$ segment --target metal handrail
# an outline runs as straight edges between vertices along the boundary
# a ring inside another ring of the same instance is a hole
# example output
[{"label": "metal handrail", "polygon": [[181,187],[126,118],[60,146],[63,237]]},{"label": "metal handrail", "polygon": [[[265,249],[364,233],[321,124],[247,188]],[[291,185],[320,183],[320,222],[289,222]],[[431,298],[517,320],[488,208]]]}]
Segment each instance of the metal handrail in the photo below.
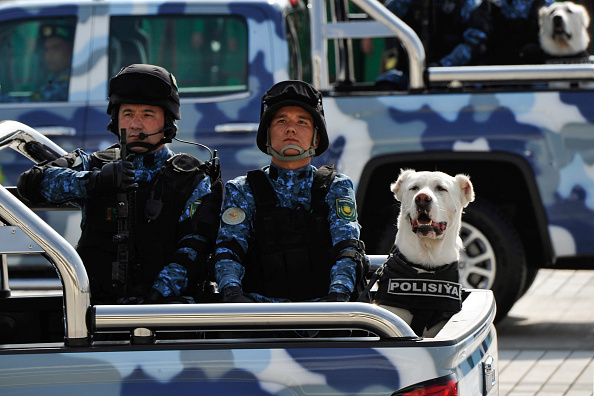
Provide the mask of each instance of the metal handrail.
[{"label": "metal handrail", "polygon": [[147,305],[98,305],[93,307],[92,321],[95,330],[132,330],[136,328],[147,328],[151,330],[176,329],[192,328],[197,330],[222,329],[288,329],[337,328],[357,328],[370,331],[382,338],[418,338],[407,323],[391,312],[373,304],[363,303],[339,303],[311,302],[309,303],[241,303],[207,304]]},{"label": "metal handrail", "polygon": [[41,133],[25,124],[15,121],[10,120],[0,121],[0,150],[9,147],[20,153],[31,160],[36,164],[48,159],[47,154],[53,155],[54,159],[68,153]]},{"label": "metal handrail", "polygon": [[431,83],[450,83],[454,81],[467,82],[512,82],[516,84],[541,81],[541,82],[571,80],[573,81],[582,80],[594,80],[594,64],[584,64],[556,64],[522,65],[480,66],[440,67],[428,67],[428,78]]},{"label": "metal handrail", "polygon": [[59,273],[64,293],[65,335],[66,343],[70,345],[84,344],[88,343],[88,330],[86,322],[86,313],[90,306],[90,290],[88,277],[80,257],[72,246],[68,242],[17,198],[0,184],[0,216],[8,226],[14,226],[18,227],[43,249]]}]

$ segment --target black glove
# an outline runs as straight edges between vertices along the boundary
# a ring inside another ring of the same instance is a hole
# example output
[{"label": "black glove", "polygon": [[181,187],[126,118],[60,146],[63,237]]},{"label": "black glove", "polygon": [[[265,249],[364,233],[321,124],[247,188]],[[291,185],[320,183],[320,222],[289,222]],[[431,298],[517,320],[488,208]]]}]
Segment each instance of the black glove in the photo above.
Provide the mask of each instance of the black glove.
[{"label": "black glove", "polygon": [[122,297],[118,298],[116,302],[117,304],[126,305],[133,305],[144,304],[145,302],[145,298],[143,297],[133,296],[131,297]]},{"label": "black glove", "polygon": [[243,294],[241,287],[237,286],[229,286],[222,290],[223,295],[222,302],[231,303],[251,303],[255,301],[249,297]]},{"label": "black glove", "polygon": [[347,294],[335,292],[330,292],[327,298],[328,303],[329,302],[347,302],[351,299],[350,298]]},{"label": "black glove", "polygon": [[191,303],[189,300],[181,296],[173,296],[165,297],[157,290],[152,287],[148,297],[143,303],[150,304],[187,304]]},{"label": "black glove", "polygon": [[107,192],[126,191],[138,187],[134,180],[134,176],[135,176],[133,164],[129,161],[118,160],[113,162],[108,163],[101,168],[101,170],[93,170],[89,180],[88,191],[93,193],[102,192]]}]

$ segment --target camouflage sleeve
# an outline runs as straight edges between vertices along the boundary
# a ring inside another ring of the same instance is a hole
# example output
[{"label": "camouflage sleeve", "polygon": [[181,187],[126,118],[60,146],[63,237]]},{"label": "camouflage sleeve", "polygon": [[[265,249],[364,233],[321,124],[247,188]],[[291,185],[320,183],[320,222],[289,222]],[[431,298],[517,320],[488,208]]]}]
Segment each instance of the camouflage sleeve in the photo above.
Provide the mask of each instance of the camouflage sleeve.
[{"label": "camouflage sleeve", "polygon": [[70,78],[70,68],[57,75],[52,75],[44,85],[40,87],[38,91],[31,98],[32,101],[68,101],[68,93]]},{"label": "camouflage sleeve", "polygon": [[[192,233],[182,237],[178,243],[179,248],[174,255],[174,259],[180,262],[172,262],[166,265],[158,275],[153,287],[161,293],[164,297],[173,296],[180,296],[188,285],[188,272],[186,268],[187,265],[196,265],[196,260],[198,256],[197,246],[204,246],[201,242],[206,242],[205,237]],[[180,223],[191,217],[196,210],[197,203],[201,201],[202,198],[210,193],[210,179],[207,175],[201,181],[195,189],[190,197],[186,202],[186,206],[179,220]]]},{"label": "camouflage sleeve", "polygon": [[384,4],[386,8],[400,18],[403,18],[407,13],[411,4],[411,0],[387,0]]},{"label": "camouflage sleeve", "polygon": [[[352,182],[348,176],[339,173],[335,178],[328,194],[327,193],[326,201],[330,208],[328,216],[330,227],[330,232],[333,245],[345,240],[352,239],[359,239],[360,235],[360,226],[357,220],[356,206],[354,189]],[[350,258],[343,258],[338,260],[331,270],[331,280],[329,292],[336,292],[350,295],[354,289],[356,280],[356,264],[354,260]]]},{"label": "camouflage sleeve", "polygon": [[84,198],[87,194],[87,189],[89,170],[89,155],[78,148],[75,152],[75,160],[71,167],[50,167],[45,170],[40,186],[42,196],[50,202],[56,203],[60,203],[73,200],[76,201]]},{"label": "camouflage sleeve", "polygon": [[255,211],[254,199],[250,189],[245,185],[246,181],[245,176],[228,182],[225,187],[225,195],[221,215],[221,226],[219,230],[215,255],[222,258],[216,260],[215,267],[215,277],[220,291],[229,286],[241,286],[242,281],[245,271],[240,258],[233,250],[229,248],[230,244],[236,246],[242,250],[241,254],[245,254],[248,249],[249,242],[252,238],[254,230],[253,223],[253,215]]}]

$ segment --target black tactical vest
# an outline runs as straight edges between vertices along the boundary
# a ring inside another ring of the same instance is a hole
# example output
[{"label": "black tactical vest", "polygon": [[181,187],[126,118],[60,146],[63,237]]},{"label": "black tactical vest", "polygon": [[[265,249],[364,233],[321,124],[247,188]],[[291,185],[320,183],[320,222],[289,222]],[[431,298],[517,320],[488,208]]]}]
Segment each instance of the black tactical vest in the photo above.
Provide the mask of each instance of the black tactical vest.
[{"label": "black tactical vest", "polygon": [[323,166],[314,175],[312,186],[311,210],[307,211],[301,208],[295,209],[279,207],[275,191],[262,170],[248,171],[247,179],[255,198],[256,207],[255,224],[255,238],[252,242],[243,263],[246,271],[242,284],[244,292],[254,292],[272,298],[287,298],[293,301],[305,301],[328,295],[330,280],[330,270],[334,264],[328,218],[329,208],[324,201],[330,186],[337,172],[333,167]]},{"label": "black tactical vest", "polygon": [[397,250],[393,250],[385,264],[383,272],[379,280],[378,287],[375,297],[375,303],[408,309],[413,315],[413,321],[411,326],[418,335],[422,335],[424,327],[429,328],[441,321],[449,318],[461,309],[461,287],[459,283],[458,265],[457,261],[438,268],[434,271],[428,272],[421,271],[413,267]]},{"label": "black tactical vest", "polygon": [[[131,217],[128,249],[130,261],[127,280],[126,294],[130,296],[147,296],[159,272],[172,261],[180,239],[190,233],[206,234],[207,239],[213,241],[219,221],[213,218],[213,223],[203,231],[199,226],[201,215],[208,206],[197,205],[198,210],[190,220],[179,223],[179,219],[190,196],[207,171],[207,164],[186,154],[179,154],[169,159],[150,182],[139,183],[139,187],[128,194],[129,210]],[[112,280],[112,264],[116,259],[118,244],[112,240],[118,232],[116,207],[117,203],[115,195],[103,195],[87,199],[86,206],[86,221],[77,248],[89,275],[94,299],[109,301],[121,296]],[[109,162],[119,159],[119,148],[113,147],[92,154],[90,158],[91,168],[100,168]],[[188,271],[191,283],[196,274],[195,269],[205,265],[207,254],[191,266],[181,263]],[[217,199],[220,207],[221,193]]]}]

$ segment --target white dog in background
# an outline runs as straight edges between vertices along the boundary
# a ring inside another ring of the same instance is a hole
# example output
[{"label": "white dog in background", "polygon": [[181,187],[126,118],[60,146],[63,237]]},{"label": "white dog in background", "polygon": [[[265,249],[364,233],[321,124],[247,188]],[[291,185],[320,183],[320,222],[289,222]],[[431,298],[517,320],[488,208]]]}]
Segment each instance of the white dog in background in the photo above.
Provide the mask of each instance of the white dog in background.
[{"label": "white dog in background", "polygon": [[542,50],[548,55],[554,57],[568,57],[572,58],[583,57],[587,58],[587,51],[590,40],[588,29],[590,22],[590,18],[585,7],[566,0],[565,2],[557,2],[550,5],[542,7],[539,11],[539,37]]},{"label": "white dog in background", "polygon": [[474,189],[467,175],[459,174],[454,177],[442,172],[417,172],[413,170],[402,170],[396,182],[392,183],[390,187],[396,199],[401,203],[395,247],[383,268],[383,273],[380,278],[375,303],[395,313],[408,323],[418,335],[432,337],[442,328],[448,318],[460,310],[461,301],[457,262],[463,245],[459,235],[463,209],[475,199]]}]

